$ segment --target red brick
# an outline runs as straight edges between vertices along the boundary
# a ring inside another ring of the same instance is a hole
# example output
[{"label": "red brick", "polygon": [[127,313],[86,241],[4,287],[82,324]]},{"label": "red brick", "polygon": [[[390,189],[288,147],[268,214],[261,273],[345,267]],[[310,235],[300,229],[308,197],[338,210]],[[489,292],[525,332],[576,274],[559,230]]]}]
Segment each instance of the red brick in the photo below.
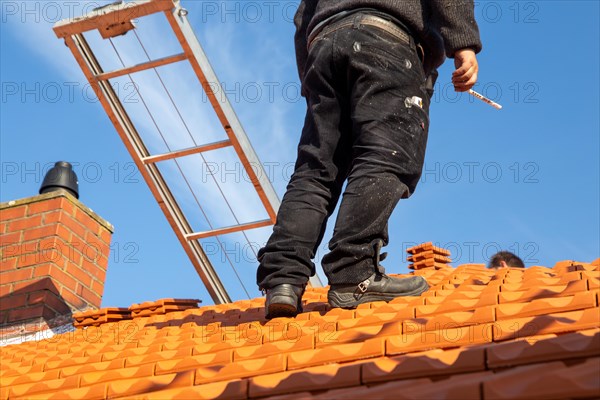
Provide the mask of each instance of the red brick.
[{"label": "red brick", "polygon": [[56,223],[60,221],[60,217],[64,211],[60,210],[55,210],[43,214],[43,225],[47,225]]},{"label": "red brick", "polygon": [[51,236],[56,235],[57,225],[53,224],[54,225],[48,225],[37,227],[23,231],[23,241],[28,241],[32,240]]},{"label": "red brick", "polygon": [[57,267],[58,266],[53,265],[50,269],[50,276],[57,286],[61,286],[66,287],[73,291],[75,291],[77,285],[77,281],[74,278],[67,274],[62,270]]},{"label": "red brick", "polygon": [[69,248],[60,238],[56,237],[51,237],[42,239],[38,242],[39,246],[40,262],[53,262],[57,264],[61,264],[64,258],[68,257]]},{"label": "red brick", "polygon": [[72,232],[68,228],[61,224],[57,224],[57,236],[63,239],[65,242],[70,243],[73,236]]},{"label": "red brick", "polygon": [[69,261],[77,265],[82,265],[84,258],[80,252],[75,248],[71,246],[70,248],[69,246],[69,252],[68,257]]},{"label": "red brick", "polygon": [[11,271],[0,273],[0,283],[4,284],[22,281],[27,280],[32,278],[33,274],[33,268],[26,268],[24,269],[19,269]]},{"label": "red brick", "polygon": [[34,278],[46,276],[50,276],[50,269],[52,265],[51,263],[44,263],[44,264],[36,266],[34,273]]},{"label": "red brick", "polygon": [[84,226],[91,231],[95,233],[97,233],[100,225],[96,220],[91,217],[84,211],[78,208],[75,212],[75,217],[77,221],[78,221]]},{"label": "red brick", "polygon": [[100,281],[96,280],[93,280],[91,290],[96,293],[102,296],[104,288],[104,280]]},{"label": "red brick", "polygon": [[[60,222],[66,227],[73,233],[79,237],[78,240],[83,241],[86,233],[88,229],[82,225],[74,219],[66,214],[63,214],[60,219]],[[72,239],[75,240],[75,238]]]},{"label": "red brick", "polygon": [[0,311],[4,311],[18,308],[23,307],[27,304],[27,296],[24,292],[19,294],[15,294],[4,297],[0,300]]},{"label": "red brick", "polygon": [[33,307],[22,308],[18,309],[13,309],[9,311],[9,317],[7,321],[12,322],[25,319],[41,317],[43,314],[44,305],[40,304]]},{"label": "red brick", "polygon": [[[71,242],[67,241],[61,237],[54,237],[55,242],[53,246],[57,252],[61,255],[64,260],[68,260],[73,262],[77,264],[81,263],[82,256],[77,248],[81,244],[78,242]],[[47,247],[50,248],[50,246]]]},{"label": "red brick", "polygon": [[19,256],[26,254],[36,253],[38,250],[38,246],[37,242],[33,243],[19,243],[3,247],[0,254],[4,258],[14,257]]},{"label": "red brick", "polygon": [[68,289],[63,286],[60,291],[61,296],[69,306],[73,309],[79,310],[87,307],[88,306],[87,302]]},{"label": "red brick", "polygon": [[13,322],[31,319],[38,318],[42,317],[46,319],[50,319],[56,316],[56,315],[53,311],[42,304],[40,304],[35,306],[17,309],[9,310],[8,322]]},{"label": "red brick", "polygon": [[103,256],[102,256],[98,262],[96,263],[98,267],[106,273],[108,266],[108,258]]},{"label": "red brick", "polygon": [[79,288],[79,292],[81,293],[81,297],[94,306],[99,308],[101,304],[101,292],[100,294],[93,292],[90,290],[80,285]]},{"label": "red brick", "polygon": [[84,257],[81,268],[96,279],[101,280],[105,273],[105,269],[100,268],[97,264],[89,262]]},{"label": "red brick", "polygon": [[84,255],[88,256],[88,258],[98,258],[101,254],[108,255],[110,251],[110,246],[99,239],[97,235],[96,235],[91,232],[87,232],[85,239],[86,245],[83,250]]},{"label": "red brick", "polygon": [[70,242],[69,245],[68,249],[69,253],[65,254],[71,262],[77,265],[82,265],[85,258],[81,253],[80,246],[81,248],[81,243],[77,242]]},{"label": "red brick", "polygon": [[28,293],[40,290],[48,290],[54,293],[58,294],[59,290],[57,286],[57,283],[52,281],[50,277],[44,277],[42,279],[24,282],[15,283],[13,286],[13,291],[15,292],[19,291],[28,292]]},{"label": "red brick", "polygon": [[102,256],[100,261],[98,263],[99,267],[103,269],[106,272],[107,269],[109,264],[109,260],[108,255],[106,256]]},{"label": "red brick", "polygon": [[66,303],[59,297],[55,294],[50,291],[46,290],[41,290],[29,294],[28,305],[32,306],[36,304],[44,304],[48,307],[52,308],[57,314],[65,314],[71,311]]},{"label": "red brick", "polygon": [[15,233],[10,233],[2,235],[0,239],[0,246],[5,246],[20,243],[21,241],[21,232],[13,232]]},{"label": "red brick", "polygon": [[106,276],[106,270],[104,269],[98,269],[94,280],[101,282],[102,284],[105,282]]},{"label": "red brick", "polygon": [[37,216],[24,218],[15,220],[9,222],[8,227],[8,232],[13,232],[41,226],[42,216],[38,214]]},{"label": "red brick", "polygon": [[60,209],[61,202],[61,198],[55,198],[46,200],[36,202],[29,204],[28,215],[39,214],[51,210]]},{"label": "red brick", "polygon": [[87,238],[83,241],[75,243],[77,249],[83,256],[84,260],[95,263],[98,259],[103,254],[102,249],[98,241],[92,241],[90,242]]},{"label": "red brick", "polygon": [[47,296],[45,304],[58,314],[63,315],[73,312],[72,311],[68,304],[59,296],[50,293]]},{"label": "red brick", "polygon": [[4,209],[0,210],[0,220],[5,221],[12,220],[24,217],[26,215],[27,207],[26,205],[20,205],[22,206],[11,207]]},{"label": "red brick", "polygon": [[73,216],[77,207],[69,200],[66,198],[62,198],[61,200],[60,207],[63,211]]},{"label": "red brick", "polygon": [[7,233],[8,223],[6,222],[0,222],[0,232],[3,233]]},{"label": "red brick", "polygon": [[0,298],[5,296],[12,292],[12,284],[2,284],[4,285],[0,285]]},{"label": "red brick", "polygon": [[110,244],[112,236],[112,233],[108,230],[103,227],[101,227],[100,230],[100,236],[99,234],[100,239],[108,245]]},{"label": "red brick", "polygon": [[21,246],[17,244],[12,244],[14,245],[6,246],[0,249],[0,259],[4,260],[13,257],[15,257],[21,254],[21,250],[20,248]]},{"label": "red brick", "polygon": [[[17,267],[19,268],[23,268],[27,267],[32,266],[41,262],[43,262],[42,258],[38,251],[34,253],[23,254],[18,257],[17,258]],[[25,248],[24,246],[20,246],[21,248]]]},{"label": "red brick", "polygon": [[46,297],[49,292],[47,290],[43,290],[41,291],[37,291],[30,293],[27,302],[27,304],[32,305],[34,305],[38,303],[45,303]]},{"label": "red brick", "polygon": [[92,278],[89,273],[72,263],[67,262],[66,272],[75,278],[86,287],[91,288],[92,284]]},{"label": "red brick", "polygon": [[1,256],[0,257],[0,272],[3,272],[12,270],[16,269],[17,262],[17,258],[15,257],[9,258],[5,258]]}]

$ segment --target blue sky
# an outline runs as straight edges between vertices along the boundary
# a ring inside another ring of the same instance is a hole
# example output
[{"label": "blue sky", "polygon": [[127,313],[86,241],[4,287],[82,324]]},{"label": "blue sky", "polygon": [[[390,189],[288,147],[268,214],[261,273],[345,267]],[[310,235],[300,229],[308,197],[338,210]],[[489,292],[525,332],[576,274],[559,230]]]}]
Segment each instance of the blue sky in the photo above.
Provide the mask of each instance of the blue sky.
[{"label": "blue sky", "polygon": [[[450,85],[451,61],[442,66],[431,109],[431,126],[423,178],[413,197],[400,203],[390,221],[390,244],[385,265],[389,273],[406,273],[405,249],[426,240],[451,250],[455,264],[486,262],[494,252],[505,248],[519,254],[527,265],[551,265],[560,260],[590,261],[600,256],[599,29],[599,1],[476,1],[476,14],[485,48],[479,57],[479,82],[475,89],[505,106],[501,112],[465,94],[455,94]],[[116,226],[102,306],[123,306],[164,297],[199,298],[209,305],[212,301],[68,49],[55,37],[51,26],[62,18],[77,16],[107,2],[1,1],[0,50],[1,109],[0,120],[1,202],[36,195],[47,168],[60,159],[72,162],[79,177],[81,200]],[[290,175],[306,108],[299,94],[293,47],[293,17],[298,1],[182,1],[192,25],[280,197]],[[138,94],[156,114],[157,125],[170,135],[172,149],[224,138],[205,97],[188,69],[176,65],[159,70],[193,134],[189,137],[152,72],[135,78],[139,93],[127,79],[116,80],[114,87],[155,152],[164,152]],[[245,222],[261,217],[259,204],[245,176],[230,154],[223,152],[184,160],[180,163],[212,224],[226,226],[234,219],[212,182],[211,171],[230,200],[237,218]],[[268,239],[270,227],[247,232],[248,239],[239,234],[221,236],[222,247],[212,238],[202,243],[234,300],[256,296],[254,251]],[[139,21],[139,36],[153,58],[180,52],[164,23],[157,19]],[[207,225],[190,192],[172,164],[163,169],[195,228]],[[144,61],[145,55],[131,34],[114,41],[126,64]],[[120,67],[112,48],[93,34],[88,37],[106,70]],[[316,260],[325,253],[333,219]]]}]

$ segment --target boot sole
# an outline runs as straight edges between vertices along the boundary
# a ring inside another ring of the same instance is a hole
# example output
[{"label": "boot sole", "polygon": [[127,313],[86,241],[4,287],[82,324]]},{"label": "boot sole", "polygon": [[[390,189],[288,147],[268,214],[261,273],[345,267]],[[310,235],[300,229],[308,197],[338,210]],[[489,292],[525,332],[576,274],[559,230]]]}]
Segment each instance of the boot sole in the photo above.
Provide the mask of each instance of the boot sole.
[{"label": "boot sole", "polygon": [[385,293],[365,293],[360,299],[356,300],[354,297],[354,293],[349,293],[342,295],[339,294],[330,290],[328,293],[328,301],[331,307],[337,308],[352,309],[356,308],[358,305],[371,302],[380,301],[388,302],[396,298],[401,297],[418,296],[420,295],[429,289],[429,285],[425,281],[423,286],[415,289],[411,292],[404,293],[400,295],[389,294]]},{"label": "boot sole", "polygon": [[294,317],[302,310],[299,310],[297,304],[292,301],[292,299],[286,296],[275,296],[271,301],[267,309],[266,318],[267,319],[282,317]]}]

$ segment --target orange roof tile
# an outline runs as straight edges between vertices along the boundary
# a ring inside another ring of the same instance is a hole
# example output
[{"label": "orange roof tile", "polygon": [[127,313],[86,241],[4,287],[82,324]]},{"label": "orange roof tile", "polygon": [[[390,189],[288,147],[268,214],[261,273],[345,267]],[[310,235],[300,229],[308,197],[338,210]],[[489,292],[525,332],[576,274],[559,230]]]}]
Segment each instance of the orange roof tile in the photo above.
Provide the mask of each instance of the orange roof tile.
[{"label": "orange roof tile", "polygon": [[[540,268],[487,270],[481,263],[452,267],[417,269],[411,273],[426,278],[432,287],[420,297],[397,298],[390,302],[365,303],[354,310],[332,309],[326,303],[327,288],[308,288],[304,298],[305,312],[294,318],[279,318],[268,321],[264,319],[264,298],[200,307],[197,300],[166,299],[131,306],[127,309],[109,308],[74,315],[76,330],[38,341],[0,347],[0,400],[16,398],[143,398],[152,399],[185,398],[323,398],[459,398],[600,397],[600,311],[599,302],[600,261],[589,263],[561,261],[552,268]],[[448,255],[427,244],[410,254],[429,252],[441,260]]]},{"label": "orange roof tile", "polygon": [[450,253],[448,250],[433,246],[432,242],[427,242],[407,249],[408,256],[407,261],[411,262],[408,269],[418,270],[426,268],[430,268],[443,269],[449,266],[448,264],[451,262]]}]

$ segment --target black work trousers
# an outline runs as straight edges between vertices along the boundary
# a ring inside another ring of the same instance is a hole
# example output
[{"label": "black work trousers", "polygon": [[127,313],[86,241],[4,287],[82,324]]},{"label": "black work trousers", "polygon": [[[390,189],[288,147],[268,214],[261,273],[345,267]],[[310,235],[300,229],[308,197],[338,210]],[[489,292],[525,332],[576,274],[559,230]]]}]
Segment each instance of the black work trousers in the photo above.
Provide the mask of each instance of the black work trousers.
[{"label": "black work trousers", "polygon": [[272,236],[258,254],[257,285],[265,290],[284,283],[304,285],[315,272],[313,259],[324,234],[326,223],[336,206],[345,182],[347,182],[343,195],[328,253],[322,258],[322,266],[330,284],[357,284],[375,273],[381,247],[388,244],[388,219],[400,199],[409,197],[415,189],[423,167],[429,124],[428,112],[433,83],[424,70],[417,50],[412,40],[408,44],[383,29],[359,23],[362,14],[357,14],[354,25],[319,34],[310,46],[305,75],[302,83],[307,102],[307,112],[301,137],[294,171],[281,204]]}]

